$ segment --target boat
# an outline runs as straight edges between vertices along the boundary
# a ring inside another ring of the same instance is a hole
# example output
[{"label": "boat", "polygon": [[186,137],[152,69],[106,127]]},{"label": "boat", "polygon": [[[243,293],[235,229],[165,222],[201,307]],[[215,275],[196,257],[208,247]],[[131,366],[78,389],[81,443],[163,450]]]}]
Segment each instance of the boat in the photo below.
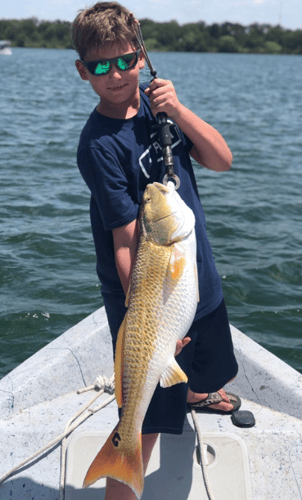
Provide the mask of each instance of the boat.
[{"label": "boat", "polygon": [[12,54],[11,47],[11,42],[9,41],[3,40],[1,41],[0,39],[0,55],[10,55]]},{"label": "boat", "polygon": [[[89,464],[118,421],[117,404],[112,394],[113,368],[111,339],[104,308],[100,308],[92,314],[47,345],[0,380],[0,433],[2,445],[0,449],[0,498],[7,500],[28,499],[51,500],[104,499],[105,480],[101,479],[91,487],[83,490],[82,483]],[[231,416],[188,411],[183,434],[179,436],[162,434],[155,447],[147,470],[142,500],[201,500],[205,499],[226,500],[274,500],[278,498],[296,500],[302,499],[302,375],[272,354],[232,325],[231,330],[240,373],[225,389],[239,395],[242,401],[241,410],[251,412],[256,419],[253,427],[239,427],[233,424]],[[31,462],[25,462],[32,455]]]}]

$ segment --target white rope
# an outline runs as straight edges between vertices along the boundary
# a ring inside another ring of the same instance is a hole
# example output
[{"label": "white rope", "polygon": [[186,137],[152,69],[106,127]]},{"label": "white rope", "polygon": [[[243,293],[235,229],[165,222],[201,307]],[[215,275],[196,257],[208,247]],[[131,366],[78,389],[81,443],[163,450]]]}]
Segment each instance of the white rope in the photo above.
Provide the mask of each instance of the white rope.
[{"label": "white rope", "polygon": [[93,385],[80,389],[76,392],[79,394],[86,392],[90,390],[102,390],[110,394],[113,394],[115,389],[114,374],[113,374],[110,379],[103,375],[98,377]]},{"label": "white rope", "polygon": [[208,497],[209,500],[215,500],[213,492],[210,485],[209,480],[207,469],[207,467],[206,446],[204,444],[203,440],[195,410],[191,407],[191,413],[193,420],[197,437],[198,446],[200,454],[201,463],[200,463],[204,481],[205,486]]},{"label": "white rope", "polygon": [[[66,437],[69,434],[68,430],[74,421],[82,415],[87,408],[87,414],[82,416],[82,418],[77,422],[76,426],[78,426],[85,420],[90,416],[95,413],[114,400],[115,396],[113,395],[100,406],[91,409],[90,406],[97,398],[105,392],[113,394],[115,388],[114,373],[109,380],[106,376],[98,376],[94,384],[94,385],[78,390],[77,393],[80,394],[89,390],[98,390],[101,392],[93,397],[91,401],[74,416],[70,419],[65,428]],[[60,500],[64,500],[65,492],[64,487],[65,483],[66,463],[66,456],[67,440],[65,436],[62,441],[61,450],[61,460],[60,483],[59,492],[60,490]]]},{"label": "white rope", "polygon": [[[0,478],[0,485],[15,472],[49,449],[63,440],[84,421],[89,417],[106,406],[114,400],[115,396],[111,395],[107,400],[100,405],[94,408],[88,408],[92,403],[106,391],[112,394],[114,390],[114,375],[109,379],[102,377],[98,377],[94,385],[76,392],[81,393],[93,389],[98,389],[100,392],[92,398],[92,400],[81,409],[75,416],[70,419],[65,428],[64,432],[52,440],[52,441],[23,461]],[[61,477],[60,486],[62,483],[62,475],[63,477],[63,483],[65,476],[65,460],[66,452],[65,454],[66,447],[64,443],[64,453],[61,454],[63,459],[62,461],[63,467],[61,467]],[[86,414],[82,414],[87,410]]]}]

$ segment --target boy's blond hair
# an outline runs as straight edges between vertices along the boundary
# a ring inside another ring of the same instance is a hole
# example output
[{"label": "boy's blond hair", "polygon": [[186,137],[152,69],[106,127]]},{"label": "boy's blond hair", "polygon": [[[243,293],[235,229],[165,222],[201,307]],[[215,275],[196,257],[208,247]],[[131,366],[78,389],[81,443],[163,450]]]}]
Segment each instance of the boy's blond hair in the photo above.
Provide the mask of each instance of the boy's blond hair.
[{"label": "boy's blond hair", "polygon": [[117,2],[98,2],[92,7],[87,9],[83,9],[78,15],[72,25],[72,36],[73,46],[83,60],[89,49],[96,49],[101,47],[105,47],[113,43],[126,44],[131,43],[138,49],[138,45],[134,30],[135,22],[135,18],[131,12]]}]

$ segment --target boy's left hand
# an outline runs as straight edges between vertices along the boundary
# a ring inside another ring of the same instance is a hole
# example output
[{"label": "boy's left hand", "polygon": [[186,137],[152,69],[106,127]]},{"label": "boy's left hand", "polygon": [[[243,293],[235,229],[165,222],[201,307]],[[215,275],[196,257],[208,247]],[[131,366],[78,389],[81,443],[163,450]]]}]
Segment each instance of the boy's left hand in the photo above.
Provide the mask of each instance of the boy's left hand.
[{"label": "boy's left hand", "polygon": [[161,112],[165,112],[171,119],[175,120],[180,112],[181,103],[179,101],[174,87],[171,81],[155,78],[151,83],[149,87],[145,90],[145,94],[149,97],[151,110],[154,116]]},{"label": "boy's left hand", "polygon": [[184,338],[184,339],[177,341],[175,355],[175,358],[182,350],[191,340],[191,338],[187,337]]}]

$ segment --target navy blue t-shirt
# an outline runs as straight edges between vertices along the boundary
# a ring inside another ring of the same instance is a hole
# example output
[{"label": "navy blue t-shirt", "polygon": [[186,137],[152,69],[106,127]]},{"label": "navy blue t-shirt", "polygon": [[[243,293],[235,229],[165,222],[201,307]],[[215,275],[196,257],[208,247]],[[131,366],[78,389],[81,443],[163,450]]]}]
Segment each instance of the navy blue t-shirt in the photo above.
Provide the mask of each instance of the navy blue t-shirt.
[{"label": "navy blue t-shirt", "polygon": [[[112,230],[132,222],[138,217],[140,204],[147,183],[162,182],[165,172],[157,131],[153,128],[157,122],[151,112],[148,98],[143,91],[148,85],[140,85],[141,93],[140,107],[136,116],[130,119],[113,119],[99,114],[95,109],[90,116],[81,134],[77,158],[79,169],[91,193],[90,212],[92,229],[97,258],[97,272],[104,292],[124,292],[115,265]],[[197,257],[200,297],[197,313],[198,318],[206,315],[216,309],[222,300],[222,292],[221,281],[216,269],[210,245],[207,237],[205,217],[199,198],[195,177],[189,155],[193,143],[173,124],[172,128],[174,169],[180,180],[179,195],[194,212],[196,220]]]}]

